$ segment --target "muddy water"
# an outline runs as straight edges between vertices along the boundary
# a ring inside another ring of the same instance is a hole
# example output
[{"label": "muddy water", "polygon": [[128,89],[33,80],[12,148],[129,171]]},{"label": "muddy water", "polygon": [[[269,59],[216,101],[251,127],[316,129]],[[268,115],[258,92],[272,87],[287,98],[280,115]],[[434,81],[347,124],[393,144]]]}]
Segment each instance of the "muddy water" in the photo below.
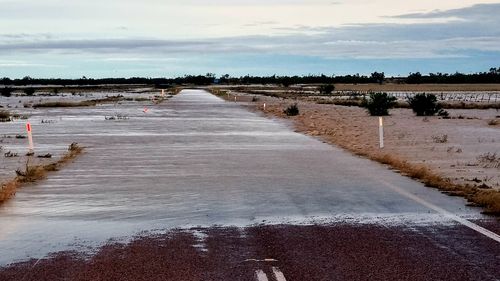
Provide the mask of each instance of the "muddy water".
[{"label": "muddy water", "polygon": [[[113,238],[125,239],[142,231],[180,227],[222,225],[244,225],[285,222],[300,223],[327,222],[339,220],[385,223],[445,223],[448,219],[394,191],[382,182],[389,182],[429,202],[467,218],[482,218],[476,210],[464,207],[462,199],[450,198],[390,171],[380,165],[358,158],[312,138],[294,132],[284,124],[249,112],[237,104],[226,102],[203,91],[187,90],[161,105],[149,105],[147,114],[139,103],[108,104],[90,108],[48,109],[34,111],[30,120],[35,126],[37,148],[43,151],[61,153],[68,144],[75,141],[86,147],[86,153],[61,171],[50,175],[49,179],[21,189],[15,198],[0,207],[0,265],[33,257],[38,258],[54,251],[73,249],[84,250]],[[2,133],[15,134],[22,126],[21,121],[1,124]],[[105,120],[104,116],[118,115],[127,116],[126,120]],[[22,144],[10,144],[9,150],[23,150]],[[48,124],[40,124],[42,119],[56,120]]]}]

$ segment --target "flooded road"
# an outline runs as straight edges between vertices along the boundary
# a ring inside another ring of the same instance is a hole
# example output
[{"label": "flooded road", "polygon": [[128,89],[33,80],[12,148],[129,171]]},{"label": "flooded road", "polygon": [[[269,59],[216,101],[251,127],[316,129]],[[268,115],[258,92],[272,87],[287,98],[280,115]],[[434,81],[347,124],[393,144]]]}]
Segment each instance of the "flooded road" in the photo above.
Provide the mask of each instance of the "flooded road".
[{"label": "flooded road", "polygon": [[[34,126],[36,146],[41,152],[61,152],[73,141],[87,148],[83,155],[59,172],[51,174],[48,179],[19,190],[15,198],[0,206],[0,264],[40,257],[52,252],[71,249],[84,250],[112,239],[126,239],[140,232],[177,228],[224,226],[242,226],[285,223],[296,224],[326,223],[338,221],[357,223],[398,224],[454,224],[455,220],[446,213],[473,220],[485,219],[477,209],[465,207],[463,199],[449,197],[393,172],[378,164],[354,156],[310,137],[293,132],[286,124],[253,113],[236,104],[226,102],[202,90],[186,90],[160,105],[148,105],[149,110],[146,114],[139,103],[108,104],[89,108],[61,108],[35,110],[30,120]],[[0,124],[1,134],[14,134],[22,132],[23,122]],[[127,117],[120,120],[105,120],[104,116],[119,116]],[[22,145],[13,145],[8,149],[22,151]],[[53,123],[41,124],[42,119],[53,119]],[[431,206],[439,206],[439,211]]]}]

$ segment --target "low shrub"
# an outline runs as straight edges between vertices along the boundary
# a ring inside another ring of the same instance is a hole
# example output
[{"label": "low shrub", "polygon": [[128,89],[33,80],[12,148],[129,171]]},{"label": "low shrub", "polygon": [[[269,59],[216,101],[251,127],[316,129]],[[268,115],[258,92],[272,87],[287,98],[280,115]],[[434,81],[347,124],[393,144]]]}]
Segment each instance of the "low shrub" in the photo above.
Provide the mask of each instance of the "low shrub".
[{"label": "low shrub", "polygon": [[0,110],[0,122],[7,122],[11,121],[11,116],[9,112],[8,111]]},{"label": "low shrub", "polygon": [[438,104],[436,96],[432,94],[420,93],[422,94],[417,94],[412,97],[407,97],[408,102],[413,111],[418,116],[433,116],[441,110],[441,106]]},{"label": "low shrub", "polygon": [[362,104],[368,111],[371,116],[385,116],[389,115],[388,110],[396,105],[396,98],[388,95],[387,93],[378,92],[376,93],[372,93],[369,95],[369,99],[365,99]]},{"label": "low shrub", "polygon": [[332,84],[325,84],[327,85],[322,85],[318,88],[321,95],[331,95],[334,90],[335,90],[335,86]]},{"label": "low shrub", "polygon": [[298,104],[294,104],[289,106],[284,110],[284,113],[288,116],[295,116],[299,115],[299,109],[297,105]]}]

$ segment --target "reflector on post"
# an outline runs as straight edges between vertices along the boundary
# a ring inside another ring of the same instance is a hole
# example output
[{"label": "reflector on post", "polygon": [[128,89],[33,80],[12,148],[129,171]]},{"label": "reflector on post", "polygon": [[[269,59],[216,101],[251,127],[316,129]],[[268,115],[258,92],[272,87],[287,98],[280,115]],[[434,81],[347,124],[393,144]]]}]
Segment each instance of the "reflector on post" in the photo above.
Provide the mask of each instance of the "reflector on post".
[{"label": "reflector on post", "polygon": [[28,154],[33,154],[34,152],[34,147],[32,135],[32,128],[30,123],[28,122],[26,123],[27,135],[28,133],[29,150]]}]

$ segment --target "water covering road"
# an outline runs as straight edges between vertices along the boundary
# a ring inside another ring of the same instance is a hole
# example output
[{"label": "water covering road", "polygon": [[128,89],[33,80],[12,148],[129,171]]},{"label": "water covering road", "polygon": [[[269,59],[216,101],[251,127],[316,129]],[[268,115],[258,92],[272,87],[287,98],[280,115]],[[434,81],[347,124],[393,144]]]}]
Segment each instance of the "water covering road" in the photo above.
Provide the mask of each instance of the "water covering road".
[{"label": "water covering road", "polygon": [[[467,219],[485,219],[478,210],[466,207],[462,199],[448,197],[389,170],[381,165],[357,157],[310,137],[293,132],[286,124],[266,118],[200,90],[186,90],[160,105],[151,106],[147,113],[142,112],[143,107],[135,102],[102,105],[92,108],[37,109],[30,119],[34,126],[36,146],[43,152],[61,151],[70,143],[76,141],[86,147],[86,152],[73,163],[37,184],[20,189],[15,198],[0,207],[0,265],[33,257],[41,257],[51,252],[69,249],[82,249],[102,243],[112,238],[127,238],[142,231],[197,226],[228,225],[244,226],[261,223],[314,223],[340,221],[388,223],[451,223],[449,218],[394,190],[391,186],[396,186],[405,192]],[[22,121],[1,125],[2,134],[16,134],[22,129]],[[130,119],[110,121],[103,118],[117,114],[127,115]],[[49,118],[58,121],[50,124],[40,124],[41,120]],[[24,149],[16,146],[9,149]]]}]

